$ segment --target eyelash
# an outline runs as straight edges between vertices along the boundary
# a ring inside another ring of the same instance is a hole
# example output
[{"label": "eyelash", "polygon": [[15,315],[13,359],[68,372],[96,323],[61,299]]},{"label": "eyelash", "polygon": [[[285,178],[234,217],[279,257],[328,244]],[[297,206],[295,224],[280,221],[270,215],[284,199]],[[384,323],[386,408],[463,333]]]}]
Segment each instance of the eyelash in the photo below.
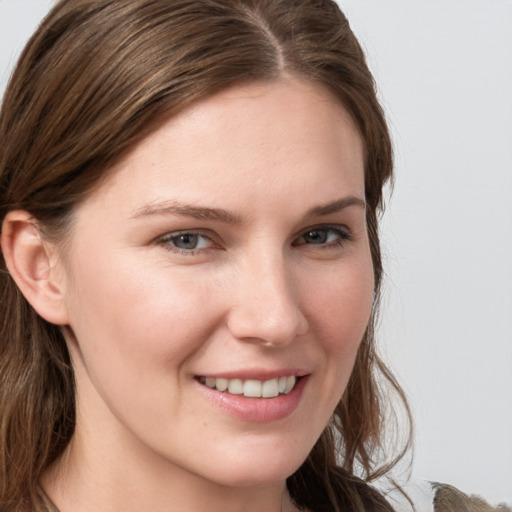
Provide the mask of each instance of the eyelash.
[{"label": "eyelash", "polygon": [[348,229],[348,228],[335,225],[323,225],[321,226],[316,226],[308,229],[301,234],[298,238],[300,238],[313,233],[322,233],[326,235],[333,234],[337,236],[336,240],[326,243],[315,244],[313,243],[308,244],[306,243],[298,243],[294,242],[292,246],[307,245],[318,245],[322,250],[332,248],[333,246],[342,247],[353,239],[352,234]]},{"label": "eyelash", "polygon": [[[343,247],[347,241],[348,243],[354,238],[348,228],[335,225],[322,225],[312,227],[304,231],[296,238],[292,244],[293,247],[304,245],[318,246],[318,249],[325,250],[335,247]],[[191,256],[195,255],[199,252],[208,251],[215,248],[215,244],[210,236],[202,232],[191,230],[170,233],[158,239],[157,242],[164,247],[168,251]],[[173,243],[180,237],[187,237],[185,236],[202,238],[209,241],[210,247],[203,247],[188,249],[179,248]],[[319,244],[295,241],[313,233],[321,233],[325,235],[335,235],[337,238],[333,241],[325,243],[317,243]]]},{"label": "eyelash", "polygon": [[[165,249],[171,252],[192,256],[196,254],[201,251],[207,251],[214,248],[213,246],[215,245],[210,236],[204,233],[192,230],[190,231],[186,231],[176,232],[170,233],[158,239],[158,243],[164,246]],[[211,247],[204,247],[189,249],[184,249],[173,245],[173,241],[179,238],[186,236],[202,238],[209,241],[209,243],[214,245]]]}]

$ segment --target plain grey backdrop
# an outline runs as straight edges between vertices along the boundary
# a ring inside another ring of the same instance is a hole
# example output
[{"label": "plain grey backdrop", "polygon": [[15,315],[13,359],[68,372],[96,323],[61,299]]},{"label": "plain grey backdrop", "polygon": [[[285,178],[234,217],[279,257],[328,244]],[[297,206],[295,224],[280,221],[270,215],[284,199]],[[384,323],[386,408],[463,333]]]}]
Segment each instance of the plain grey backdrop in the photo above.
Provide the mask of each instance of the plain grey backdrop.
[{"label": "plain grey backdrop", "polygon": [[[396,153],[396,186],[382,223],[386,275],[380,338],[384,354],[409,395],[416,419],[416,449],[413,470],[414,478],[448,482],[467,492],[480,494],[491,502],[512,502],[512,70],[512,0],[338,0],[367,53],[393,133]],[[26,40],[51,5],[51,0],[0,0],[0,93]]]}]

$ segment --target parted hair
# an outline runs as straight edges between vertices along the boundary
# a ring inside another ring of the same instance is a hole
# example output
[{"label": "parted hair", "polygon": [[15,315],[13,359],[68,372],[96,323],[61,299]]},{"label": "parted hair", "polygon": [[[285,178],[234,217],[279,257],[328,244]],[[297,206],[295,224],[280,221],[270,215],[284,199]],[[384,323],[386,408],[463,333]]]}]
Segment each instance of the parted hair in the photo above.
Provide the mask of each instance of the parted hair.
[{"label": "parted hair", "polygon": [[[364,142],[367,221],[375,279],[374,311],[360,346],[349,384],[331,419],[306,461],[287,481],[290,493],[297,505],[315,512],[392,510],[368,482],[388,472],[410,447],[410,430],[404,442],[386,454],[384,436],[387,425],[384,403],[390,390],[398,394],[408,412],[404,394],[375,350],[374,329],[382,272],[377,222],[383,203],[383,187],[392,177],[392,147],[385,119],[376,96],[375,85],[362,50],[342,12],[333,0],[61,0],[55,5],[26,46],[8,84],[0,112],[0,221],[12,210],[21,209],[30,213],[46,238],[63,241],[71,225],[74,209],[107,175],[110,168],[160,124],[197,101],[235,84],[276,80],[285,74],[323,85],[351,113]],[[0,509],[4,511],[44,510],[38,499],[40,475],[61,456],[73,435],[75,420],[75,394],[73,369],[61,329],[38,316],[17,288],[0,255]]]}]

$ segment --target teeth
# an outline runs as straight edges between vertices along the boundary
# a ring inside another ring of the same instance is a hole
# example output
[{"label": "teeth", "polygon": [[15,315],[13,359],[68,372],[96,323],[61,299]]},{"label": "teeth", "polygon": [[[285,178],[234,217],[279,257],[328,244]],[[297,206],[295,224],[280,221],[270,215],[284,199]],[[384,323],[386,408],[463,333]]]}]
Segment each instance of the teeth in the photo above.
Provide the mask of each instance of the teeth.
[{"label": "teeth", "polygon": [[206,379],[205,377],[205,385],[211,388],[215,388],[216,387],[216,383],[217,379],[211,377],[207,377]]},{"label": "teeth", "polygon": [[231,379],[208,377],[199,379],[202,383],[210,388],[220,391],[226,391],[231,394],[255,398],[271,398],[276,397],[280,394],[288,394],[294,387],[297,380],[295,376],[283,376],[285,377],[276,378],[265,381],[251,379],[244,381],[240,379]]},{"label": "teeth", "polygon": [[292,390],[296,382],[296,381],[295,377],[291,376],[292,377],[287,377],[285,390],[284,393],[287,394]]},{"label": "teeth", "polygon": [[229,381],[228,390],[230,394],[234,394],[236,395],[243,394],[243,381],[239,379],[232,379],[230,380]]},{"label": "teeth", "polygon": [[228,389],[229,383],[228,379],[218,378],[217,379],[213,379],[215,380],[215,384],[213,387],[220,391],[224,391]]},{"label": "teeth", "polygon": [[279,380],[278,387],[279,393],[284,393],[286,388],[287,378],[288,377],[280,377]]},{"label": "teeth", "polygon": [[243,392],[244,396],[249,397],[262,397],[262,383],[257,380],[246,380],[243,385]]},{"label": "teeth", "polygon": [[278,396],[279,395],[279,391],[278,378],[270,380],[264,382],[262,386],[262,392],[261,396],[265,398],[269,398]]}]

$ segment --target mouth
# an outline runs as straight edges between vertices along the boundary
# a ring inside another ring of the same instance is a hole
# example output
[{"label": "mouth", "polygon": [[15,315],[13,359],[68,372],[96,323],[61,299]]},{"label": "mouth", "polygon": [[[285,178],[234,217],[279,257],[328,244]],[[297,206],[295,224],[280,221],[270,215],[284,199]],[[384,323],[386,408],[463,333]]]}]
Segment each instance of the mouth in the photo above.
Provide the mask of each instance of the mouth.
[{"label": "mouth", "polygon": [[265,381],[253,379],[247,379],[245,380],[237,378],[229,379],[225,378],[207,377],[199,376],[195,378],[203,385],[209,388],[231,395],[238,395],[250,398],[274,398],[280,395],[287,395],[293,390],[298,382],[302,378],[292,375],[273,378]]},{"label": "mouth", "polygon": [[255,423],[265,423],[282,420],[292,415],[301,402],[304,389],[309,381],[310,372],[299,370],[283,370],[277,373],[253,369],[247,369],[239,373],[224,374],[218,377],[196,375],[195,380],[203,392],[203,396],[221,410],[246,422]]}]

